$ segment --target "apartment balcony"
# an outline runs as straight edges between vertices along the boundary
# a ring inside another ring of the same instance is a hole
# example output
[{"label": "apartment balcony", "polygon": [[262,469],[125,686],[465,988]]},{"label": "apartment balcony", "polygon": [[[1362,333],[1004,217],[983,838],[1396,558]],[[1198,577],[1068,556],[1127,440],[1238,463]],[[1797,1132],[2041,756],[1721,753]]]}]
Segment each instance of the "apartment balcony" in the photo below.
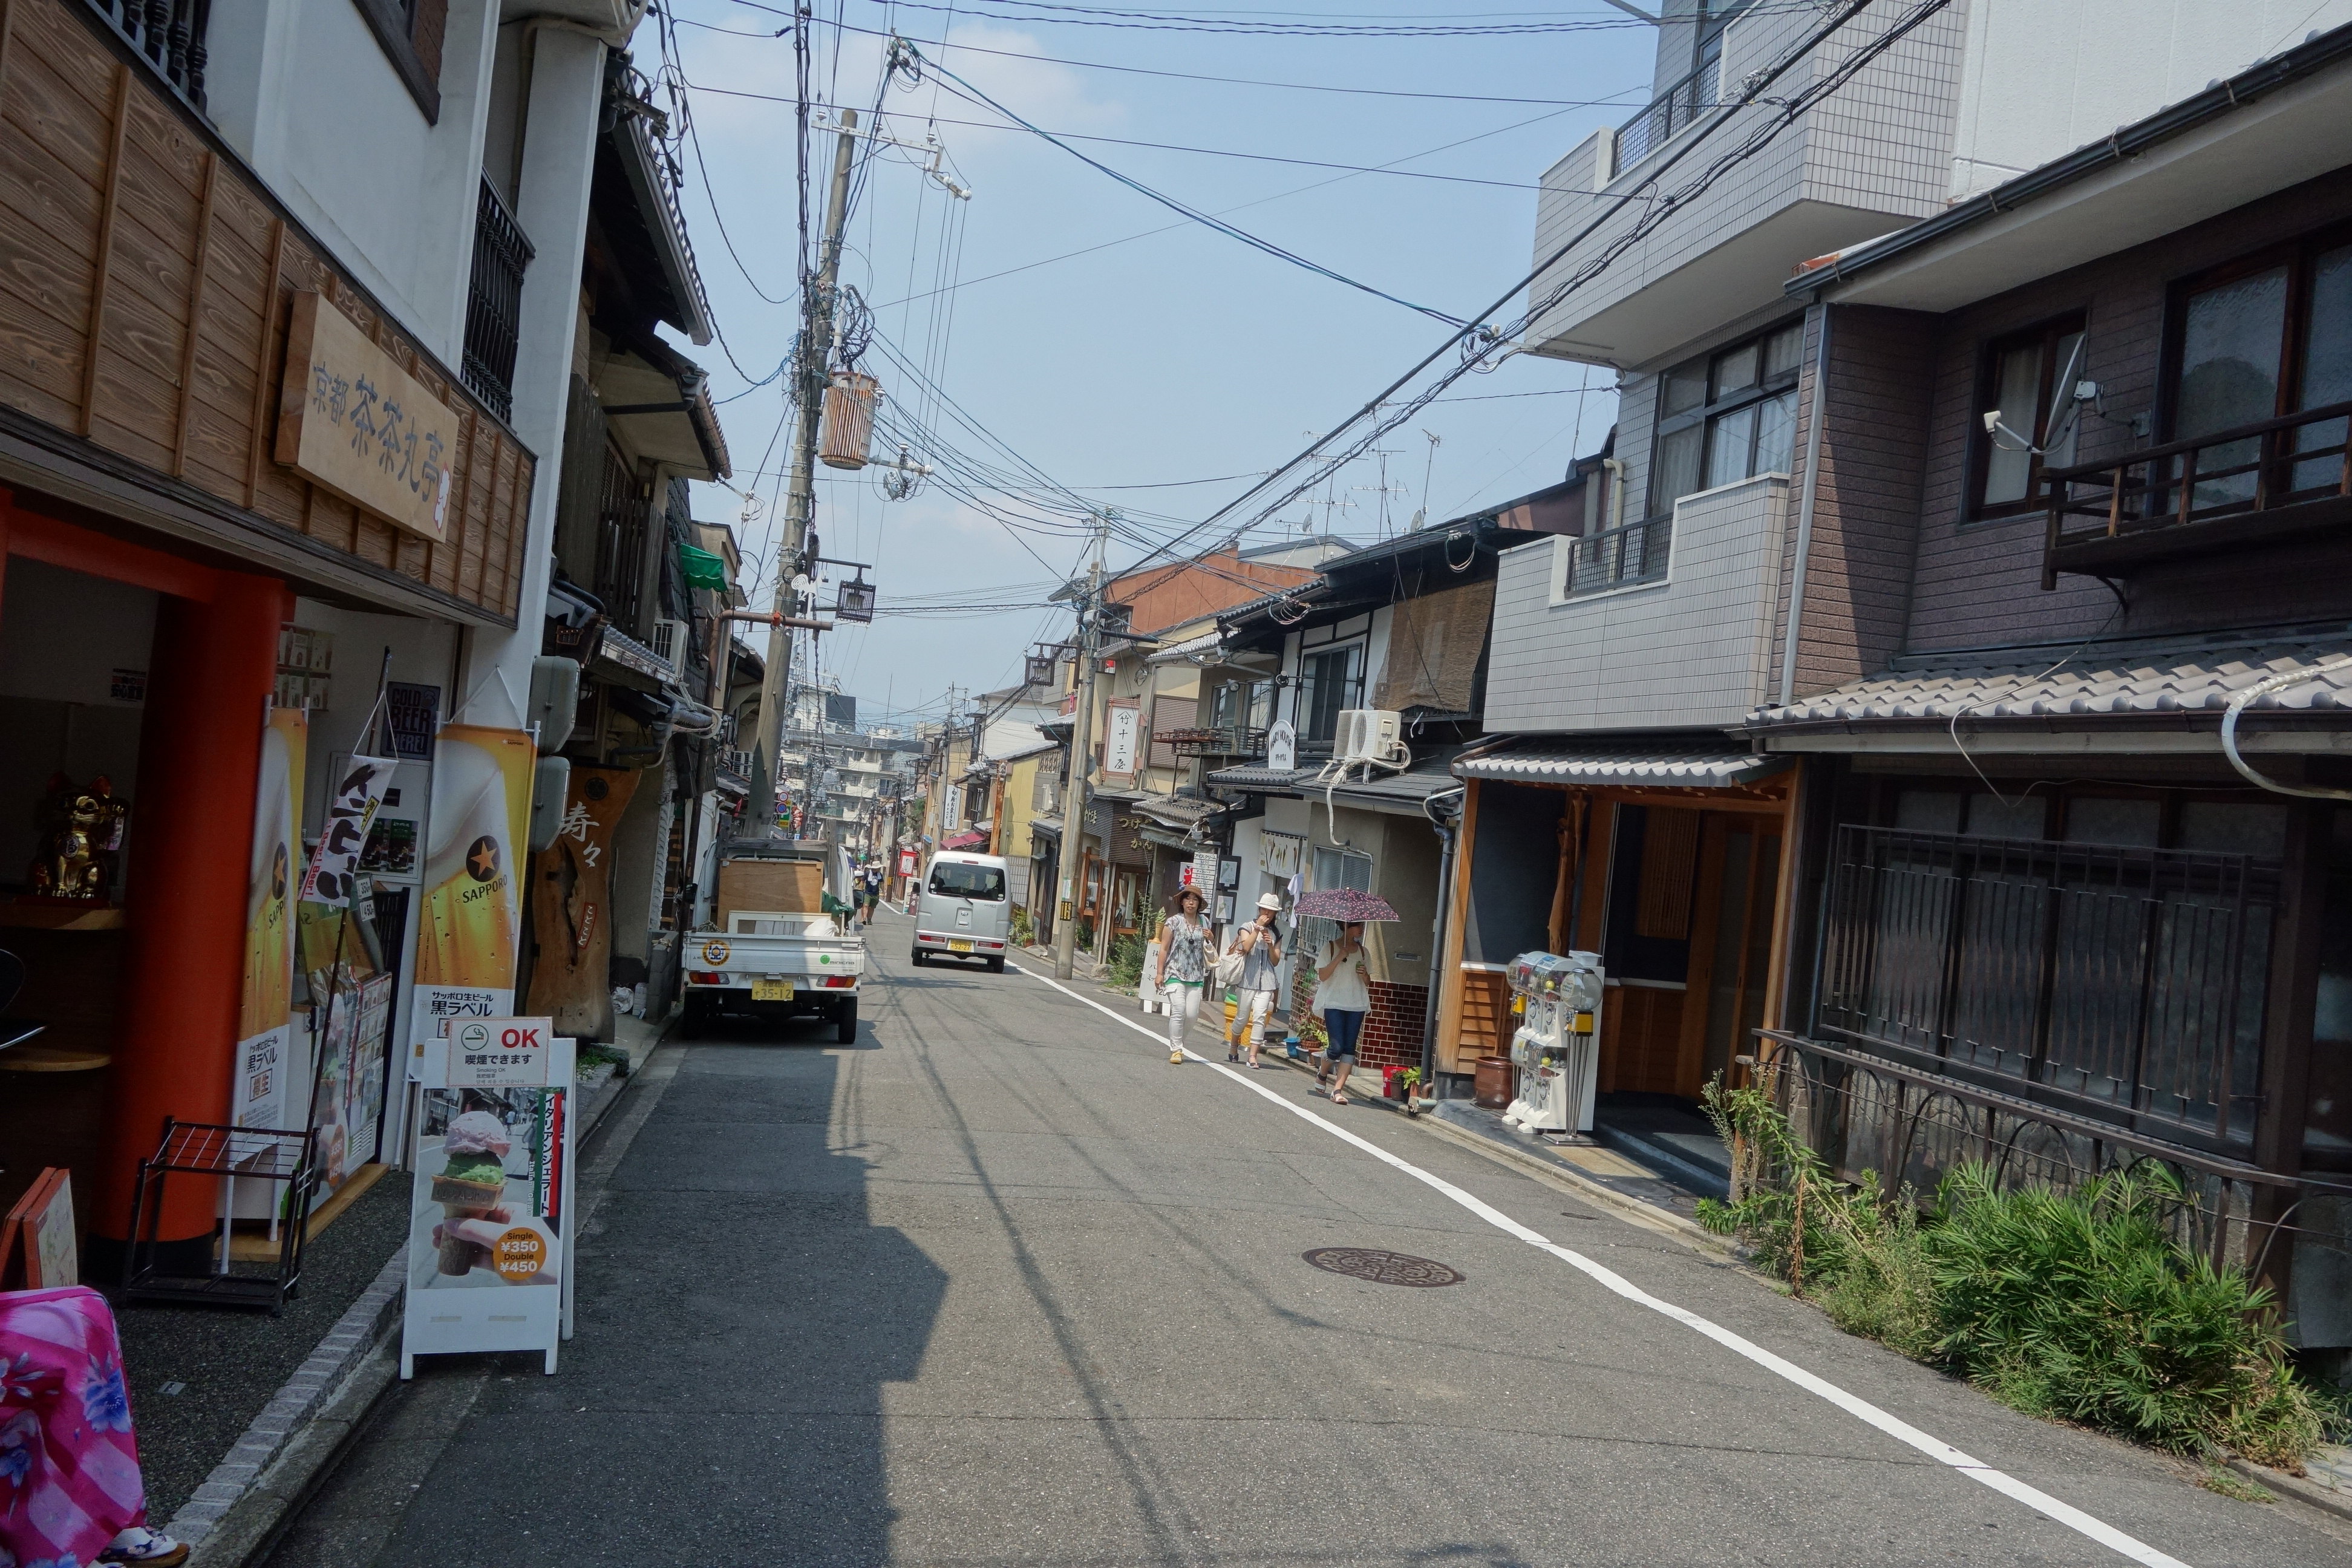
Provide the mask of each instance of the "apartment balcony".
[{"label": "apartment balcony", "polygon": [[[1860,70],[1853,81],[1775,136],[1768,150],[1678,202],[1656,226],[1628,239],[1656,205],[1649,198],[1696,178],[1706,161],[1695,155],[1661,173],[1745,79],[1792,48],[1821,18],[1807,6],[1758,6],[1727,24],[1717,57],[1662,84],[1650,102],[1618,127],[1599,129],[1545,174],[1538,199],[1534,261],[1548,264],[1530,290],[1528,341],[1538,353],[1631,369],[1667,357],[1711,329],[1781,303],[1781,285],[1795,262],[1853,246],[1940,211],[1948,195],[1966,13],[1956,6],[1930,18]],[[1880,5],[1782,79],[1778,93],[1835,67],[1866,29],[1884,26],[1895,8]],[[1709,145],[1733,146],[1780,111],[1769,102],[1731,111]],[[1606,268],[1569,287],[1607,253]],[[1643,187],[1662,174],[1658,193]]]},{"label": "apartment balcony", "polygon": [[1773,644],[1788,526],[1789,478],[1770,473],[1682,498],[1669,513],[1585,538],[1557,535],[1504,552],[1499,562],[1484,725],[1491,733],[1734,726],[1766,699],[1775,667]]},{"label": "apartment balcony", "polygon": [[2062,572],[2118,577],[2157,563],[2274,543],[2340,528],[2352,520],[2352,443],[2347,443],[2352,404],[2347,401],[2045,472],[2049,503],[2042,587],[2052,589]]}]

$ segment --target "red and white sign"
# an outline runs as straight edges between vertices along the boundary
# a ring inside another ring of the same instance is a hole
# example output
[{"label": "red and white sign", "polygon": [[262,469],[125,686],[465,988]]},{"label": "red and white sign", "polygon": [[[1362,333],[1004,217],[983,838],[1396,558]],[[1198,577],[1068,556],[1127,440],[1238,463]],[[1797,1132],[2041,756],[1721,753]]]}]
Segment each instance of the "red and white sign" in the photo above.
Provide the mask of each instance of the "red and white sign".
[{"label": "red and white sign", "polygon": [[555,1036],[551,1017],[455,1019],[447,1025],[449,1049],[446,1085],[449,1089],[541,1088],[549,1086],[550,1048]]},{"label": "red and white sign", "polygon": [[917,858],[913,849],[902,849],[898,856],[898,874],[902,877],[911,877],[917,873]]}]

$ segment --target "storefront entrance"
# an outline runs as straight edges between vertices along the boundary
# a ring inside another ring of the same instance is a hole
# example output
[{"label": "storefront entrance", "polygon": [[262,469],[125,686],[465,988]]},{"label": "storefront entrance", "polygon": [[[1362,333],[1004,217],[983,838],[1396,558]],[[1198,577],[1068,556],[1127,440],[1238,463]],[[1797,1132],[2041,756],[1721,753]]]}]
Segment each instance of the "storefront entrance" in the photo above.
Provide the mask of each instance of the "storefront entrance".
[{"label": "storefront entrance", "polygon": [[1781,820],[1777,814],[1708,811],[1687,806],[1597,802],[1591,837],[1609,850],[1589,862],[1588,888],[1599,880],[1601,920],[1581,921],[1581,935],[1598,940],[1611,982],[1601,1044],[1600,1089],[1605,1093],[1654,1093],[1695,1100],[1712,1077],[1734,1075],[1735,1058],[1752,1051],[1752,1031],[1764,1022],[1781,850]]}]

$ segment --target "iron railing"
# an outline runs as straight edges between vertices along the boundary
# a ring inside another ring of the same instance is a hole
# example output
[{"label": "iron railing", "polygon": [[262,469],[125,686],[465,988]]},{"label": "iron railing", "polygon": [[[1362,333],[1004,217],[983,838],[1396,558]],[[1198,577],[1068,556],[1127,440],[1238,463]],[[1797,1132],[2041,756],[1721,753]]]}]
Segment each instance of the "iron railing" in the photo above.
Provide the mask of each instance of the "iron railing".
[{"label": "iron railing", "polygon": [[[2347,1247],[2340,1227],[2324,1222],[2304,1226],[2305,1201],[2341,1196],[2343,1182],[2278,1175],[2240,1160],[2198,1152],[1956,1079],[1784,1031],[1762,1030],[1757,1076],[1799,1136],[1843,1181],[1874,1172],[1890,1194],[1908,1189],[1918,1202],[1931,1200],[1942,1181],[1967,1163],[1981,1165],[2001,1189],[2037,1184],[2072,1193],[2097,1176],[2157,1166],[2174,1177],[2187,1199],[2168,1216],[2175,1241],[2220,1265],[2239,1264],[2259,1277],[2303,1240],[2342,1253]],[[1735,1149],[1735,1190],[1771,1184],[1785,1173],[1760,1169],[1757,1150]]]},{"label": "iron railing", "polygon": [[204,110],[206,43],[211,0],[85,0],[90,9],[150,65],[182,97],[199,110]]},{"label": "iron railing", "polygon": [[1264,755],[1267,735],[1265,729],[1236,725],[1171,729],[1152,735],[1153,743],[1167,746],[1179,757],[1250,757]]},{"label": "iron railing", "polygon": [[520,311],[524,272],[535,254],[533,247],[487,174],[480,179],[463,353],[464,383],[503,421],[511,421],[513,379],[519,346]]},{"label": "iron railing", "polygon": [[1614,171],[1622,173],[1668,143],[1675,137],[1717,106],[1721,77],[1720,40],[1711,40],[1697,67],[1661,92],[1621,126],[1616,136]]},{"label": "iron railing", "polygon": [[1622,587],[1664,580],[1668,569],[1674,518],[1670,512],[1570,541],[1570,564],[1562,592],[1570,598]]},{"label": "iron railing", "polygon": [[1989,838],[1847,825],[1838,828],[1828,901],[1820,1031],[2098,1121],[2224,1148],[2246,1145],[2256,1120],[2270,940],[2281,893],[2278,866],[2243,855]]},{"label": "iron railing", "polygon": [[[2352,498],[2352,400],[2250,423],[2092,462],[2046,470],[2049,552],[2073,546],[2145,539],[2150,532],[2233,518],[2253,518],[2311,502]],[[2045,567],[2044,587],[2054,583],[2053,567]]]}]

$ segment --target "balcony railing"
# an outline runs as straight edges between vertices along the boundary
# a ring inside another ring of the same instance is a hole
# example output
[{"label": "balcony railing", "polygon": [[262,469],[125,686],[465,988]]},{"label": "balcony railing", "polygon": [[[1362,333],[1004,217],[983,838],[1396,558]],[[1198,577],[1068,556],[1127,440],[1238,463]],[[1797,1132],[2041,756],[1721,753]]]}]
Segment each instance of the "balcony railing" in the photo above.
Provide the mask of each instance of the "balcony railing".
[{"label": "balcony railing", "polygon": [[1566,597],[1578,597],[1665,579],[1669,562],[1674,518],[1670,512],[1570,541],[1570,561],[1563,593]]},{"label": "balcony railing", "polygon": [[467,385],[503,420],[511,422],[512,384],[518,352],[520,300],[524,273],[534,254],[533,247],[487,175],[480,180],[464,343],[463,374]]},{"label": "balcony railing", "polygon": [[2233,546],[2339,524],[2352,518],[2352,445],[2347,445],[2352,402],[2342,402],[2045,472],[2049,518],[2042,587],[2052,589],[2060,571],[2101,572],[2223,544]]},{"label": "balcony railing", "polygon": [[2278,866],[2241,855],[1976,837],[1851,826],[1838,828],[1830,890],[1820,1016],[1821,1033],[2093,1120],[2217,1148],[2243,1148],[2254,1131],[2271,936],[2280,896]]},{"label": "balcony railing", "polygon": [[205,109],[205,44],[211,0],[85,0],[90,9],[139,54],[181,96],[197,110]]},{"label": "balcony railing", "polygon": [[1617,131],[1614,169],[1621,174],[1667,144],[1671,140],[1717,106],[1721,73],[1719,44],[1712,47],[1695,69],[1670,86],[1630,119]]},{"label": "balcony railing", "polygon": [[1252,757],[1265,754],[1266,731],[1241,726],[1222,726],[1171,729],[1153,734],[1154,743],[1167,746],[1179,757]]}]

